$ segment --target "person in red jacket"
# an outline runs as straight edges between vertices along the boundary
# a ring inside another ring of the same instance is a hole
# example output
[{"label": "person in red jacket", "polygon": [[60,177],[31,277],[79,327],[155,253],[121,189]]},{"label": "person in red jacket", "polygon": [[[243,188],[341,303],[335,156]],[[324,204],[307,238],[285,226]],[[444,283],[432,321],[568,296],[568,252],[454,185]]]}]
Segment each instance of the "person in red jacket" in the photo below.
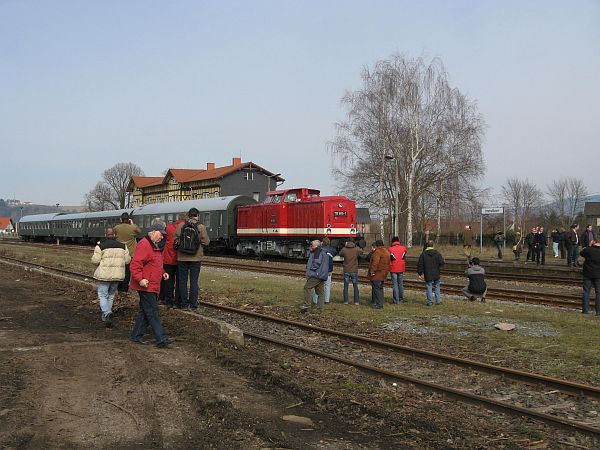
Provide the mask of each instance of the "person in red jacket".
[{"label": "person in red jacket", "polygon": [[403,296],[404,292],[403,285],[403,275],[406,269],[406,264],[405,259],[407,251],[406,247],[401,244],[398,237],[393,237],[391,246],[388,250],[390,254],[391,261],[390,266],[391,277],[393,292],[393,303],[398,304],[405,301]]},{"label": "person in red jacket", "polygon": [[139,242],[130,265],[131,276],[130,288],[138,291],[140,299],[140,310],[130,336],[133,342],[141,344],[147,344],[142,338],[148,325],[152,328],[158,347],[166,347],[170,342],[165,333],[159,317],[158,306],[158,296],[162,279],[168,279],[168,274],[163,271],[163,260],[162,253],[158,245],[166,233],[164,223],[160,222],[152,224],[146,237]]},{"label": "person in red jacket", "polygon": [[166,241],[163,252],[163,269],[170,276],[166,279],[162,279],[161,288],[159,297],[159,301],[165,303],[168,308],[181,308],[181,304],[177,279],[177,272],[178,266],[177,251],[174,246],[174,238],[176,229],[179,224],[184,223],[187,217],[187,213],[181,213],[175,223],[171,223],[166,226]]}]

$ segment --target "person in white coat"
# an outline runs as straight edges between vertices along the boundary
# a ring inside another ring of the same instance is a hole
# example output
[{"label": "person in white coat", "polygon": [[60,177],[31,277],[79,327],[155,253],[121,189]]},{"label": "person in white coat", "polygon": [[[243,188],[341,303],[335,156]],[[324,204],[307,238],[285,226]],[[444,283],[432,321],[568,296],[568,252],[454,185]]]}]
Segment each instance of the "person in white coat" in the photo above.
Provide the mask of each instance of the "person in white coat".
[{"label": "person in white coat", "polygon": [[125,266],[130,263],[131,259],[128,249],[126,245],[116,240],[112,227],[106,230],[106,237],[96,245],[91,261],[98,266],[94,273],[94,277],[97,281],[97,291],[101,313],[101,319],[107,327],[112,327],[112,307],[119,283],[125,278]]}]

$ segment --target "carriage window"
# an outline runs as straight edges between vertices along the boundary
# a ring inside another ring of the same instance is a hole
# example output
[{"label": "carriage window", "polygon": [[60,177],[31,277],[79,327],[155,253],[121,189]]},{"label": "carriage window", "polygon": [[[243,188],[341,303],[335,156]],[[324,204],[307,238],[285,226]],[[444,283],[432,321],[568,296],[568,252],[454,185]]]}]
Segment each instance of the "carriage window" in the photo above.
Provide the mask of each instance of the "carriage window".
[{"label": "carriage window", "polygon": [[223,213],[220,213],[219,220],[219,226],[222,226],[223,224]]},{"label": "carriage window", "polygon": [[207,228],[210,227],[210,213],[208,212],[204,213],[203,214],[203,218],[202,222]]},{"label": "carriage window", "polygon": [[272,203],[273,203],[277,204],[281,202],[282,196],[283,195],[274,195],[272,198]]}]

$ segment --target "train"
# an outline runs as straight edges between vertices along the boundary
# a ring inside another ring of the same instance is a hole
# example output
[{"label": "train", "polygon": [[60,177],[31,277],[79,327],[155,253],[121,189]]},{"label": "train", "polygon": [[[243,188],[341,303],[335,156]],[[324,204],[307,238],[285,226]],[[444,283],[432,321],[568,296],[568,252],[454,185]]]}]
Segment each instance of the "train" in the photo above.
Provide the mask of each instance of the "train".
[{"label": "train", "polygon": [[106,229],[119,223],[122,213],[127,212],[133,221],[142,228],[142,237],[150,226],[153,219],[159,217],[167,223],[175,222],[179,214],[187,212],[193,207],[200,211],[200,221],[205,225],[211,241],[208,251],[214,253],[232,252],[243,255],[273,255],[294,258],[302,258],[308,255],[311,240],[329,237],[333,245],[339,247],[349,238],[359,239],[355,202],[344,196],[321,196],[319,190],[308,188],[295,188],[267,192],[264,202],[259,203],[249,197],[241,195],[149,204],[140,207],[107,211],[66,214],[60,213],[23,216],[18,223],[18,233],[22,240],[39,240],[80,243],[94,243],[104,236]]}]

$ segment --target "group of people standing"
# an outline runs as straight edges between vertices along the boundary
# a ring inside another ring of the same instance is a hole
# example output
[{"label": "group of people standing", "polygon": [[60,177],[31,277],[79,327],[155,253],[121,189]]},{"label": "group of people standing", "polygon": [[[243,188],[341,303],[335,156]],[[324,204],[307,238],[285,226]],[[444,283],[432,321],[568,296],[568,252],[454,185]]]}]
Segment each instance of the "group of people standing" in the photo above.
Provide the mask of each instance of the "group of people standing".
[{"label": "group of people standing", "polygon": [[112,307],[117,292],[126,293],[131,289],[138,292],[140,309],[130,336],[131,341],[140,344],[147,344],[143,339],[147,326],[151,327],[158,347],[166,347],[170,342],[165,333],[160,320],[158,310],[159,296],[168,306],[192,309],[198,309],[199,277],[204,248],[210,241],[205,226],[199,222],[199,211],[195,208],[191,208],[186,215],[182,214],[176,222],[166,226],[161,218],[154,218],[146,235],[138,242],[137,238],[141,235],[141,229],[134,223],[127,213],[122,214],[120,224],[106,230],[104,239],[95,247],[92,262],[98,266],[94,274],[97,284],[97,290],[101,313],[101,319],[108,327],[112,326]]},{"label": "group of people standing", "polygon": [[[552,242],[553,257],[565,259],[568,267],[580,267],[579,260],[580,252],[580,248],[589,248],[596,239],[592,225],[587,225],[584,231],[580,233],[578,224],[572,224],[567,232],[564,228],[557,229],[553,229],[550,235]],[[524,244],[527,250],[525,262],[534,262],[538,265],[544,265],[546,257],[546,248],[548,245],[548,239],[543,226],[532,227],[531,231],[524,238],[517,232],[517,241],[513,247],[513,251],[515,255],[515,261],[519,261]]]}]

